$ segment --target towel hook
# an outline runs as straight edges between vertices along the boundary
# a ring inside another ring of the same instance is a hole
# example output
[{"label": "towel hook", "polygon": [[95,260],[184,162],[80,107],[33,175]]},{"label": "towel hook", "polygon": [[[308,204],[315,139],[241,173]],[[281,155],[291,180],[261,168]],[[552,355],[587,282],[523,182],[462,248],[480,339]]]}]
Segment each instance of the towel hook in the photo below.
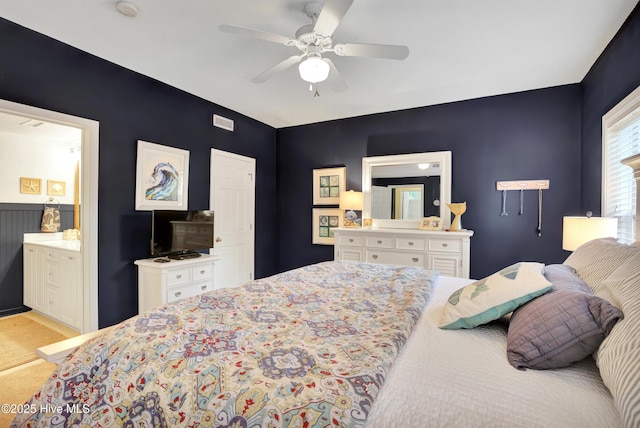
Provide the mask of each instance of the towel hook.
[{"label": "towel hook", "polygon": [[50,197],[44,202],[45,207],[49,207],[52,205],[57,205],[56,208],[59,208],[60,206],[60,202],[52,197]]}]

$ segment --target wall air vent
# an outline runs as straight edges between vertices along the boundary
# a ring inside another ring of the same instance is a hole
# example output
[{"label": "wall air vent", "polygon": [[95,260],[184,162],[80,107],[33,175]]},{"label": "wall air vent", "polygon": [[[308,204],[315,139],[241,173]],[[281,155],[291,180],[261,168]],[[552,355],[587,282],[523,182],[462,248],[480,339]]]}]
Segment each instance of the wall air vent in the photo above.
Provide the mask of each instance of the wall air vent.
[{"label": "wall air vent", "polygon": [[37,120],[31,119],[25,121],[20,123],[20,125],[25,126],[36,128],[45,124],[46,123]]},{"label": "wall air vent", "polygon": [[234,130],[234,120],[230,119],[214,114],[213,117],[213,125],[216,127],[224,129],[233,132]]}]

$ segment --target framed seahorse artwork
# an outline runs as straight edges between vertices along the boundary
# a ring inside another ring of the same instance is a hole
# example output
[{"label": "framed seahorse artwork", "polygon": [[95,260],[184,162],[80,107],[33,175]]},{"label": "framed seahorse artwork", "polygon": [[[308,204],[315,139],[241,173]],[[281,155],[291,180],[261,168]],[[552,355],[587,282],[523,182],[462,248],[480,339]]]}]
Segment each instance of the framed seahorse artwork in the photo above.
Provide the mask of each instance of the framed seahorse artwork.
[{"label": "framed seahorse artwork", "polygon": [[138,139],[135,200],[135,209],[144,211],[169,209],[174,210],[188,210],[188,202],[189,151],[139,140]]}]

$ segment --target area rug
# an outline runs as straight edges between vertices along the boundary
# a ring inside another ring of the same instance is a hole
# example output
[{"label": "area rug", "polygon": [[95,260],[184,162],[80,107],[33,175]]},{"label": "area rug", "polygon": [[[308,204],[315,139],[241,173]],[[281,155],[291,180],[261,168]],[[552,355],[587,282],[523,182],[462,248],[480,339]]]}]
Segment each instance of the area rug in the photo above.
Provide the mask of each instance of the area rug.
[{"label": "area rug", "polygon": [[37,348],[60,341],[65,340],[67,337],[56,331],[25,316],[18,315],[4,318],[0,318],[0,371],[15,367],[37,359],[35,352]]}]

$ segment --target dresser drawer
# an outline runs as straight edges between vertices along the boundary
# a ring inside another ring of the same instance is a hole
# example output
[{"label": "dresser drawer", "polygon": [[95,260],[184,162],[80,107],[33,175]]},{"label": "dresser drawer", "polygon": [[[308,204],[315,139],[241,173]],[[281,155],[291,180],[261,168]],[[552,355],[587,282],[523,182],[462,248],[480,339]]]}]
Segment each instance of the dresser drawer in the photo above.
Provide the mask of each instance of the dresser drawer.
[{"label": "dresser drawer", "polygon": [[397,238],[396,243],[397,248],[400,249],[418,250],[422,250],[426,249],[426,240],[418,238]]},{"label": "dresser drawer", "polygon": [[458,240],[434,239],[429,239],[429,251],[454,252],[462,252],[462,242]]},{"label": "dresser drawer", "polygon": [[194,296],[213,290],[213,285],[212,281],[206,281],[195,284],[189,284],[181,286],[168,288],[167,293],[166,300],[168,303],[182,299]]},{"label": "dresser drawer", "polygon": [[192,267],[192,277],[193,281],[197,281],[212,278],[213,274],[213,266],[210,264],[205,264],[207,265]]},{"label": "dresser drawer", "polygon": [[390,236],[371,236],[366,238],[366,246],[370,248],[395,248],[395,238]]},{"label": "dresser drawer", "polygon": [[395,265],[412,266],[426,267],[426,259],[424,253],[408,253],[384,251],[368,250],[366,254],[366,261],[372,263],[391,264]]},{"label": "dresser drawer", "polygon": [[167,286],[173,286],[187,283],[192,281],[191,276],[192,268],[186,268],[180,269],[172,270],[167,273]]},{"label": "dresser drawer", "polygon": [[364,244],[364,237],[362,236],[348,235],[344,235],[340,234],[339,236],[338,234],[338,239],[339,245],[352,246],[363,246]]}]

